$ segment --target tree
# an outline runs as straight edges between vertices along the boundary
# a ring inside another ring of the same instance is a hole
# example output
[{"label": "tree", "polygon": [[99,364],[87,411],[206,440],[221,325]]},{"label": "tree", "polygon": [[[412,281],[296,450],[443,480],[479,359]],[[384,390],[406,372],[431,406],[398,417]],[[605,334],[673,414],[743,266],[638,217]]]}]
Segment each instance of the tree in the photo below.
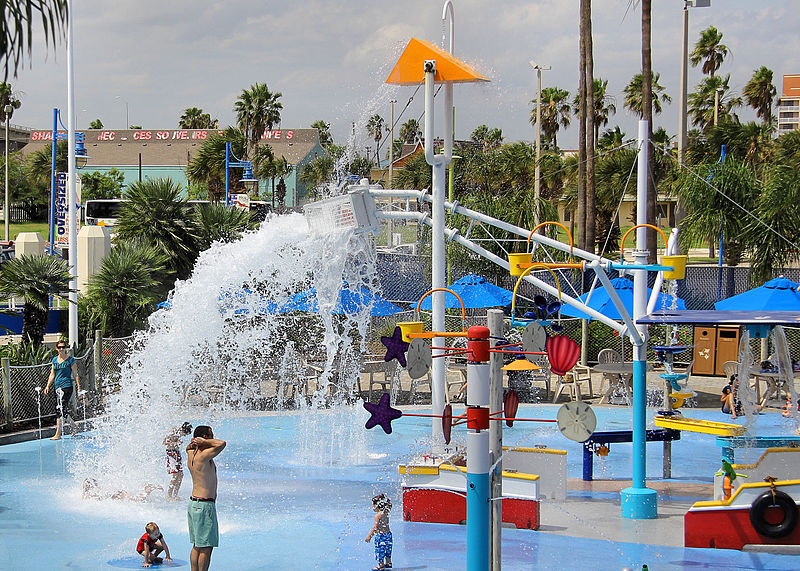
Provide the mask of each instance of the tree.
[{"label": "tree", "polygon": [[103,125],[102,121],[98,118],[97,118],[90,123],[88,128],[91,129],[103,129]]},{"label": "tree", "polygon": [[702,73],[713,78],[728,53],[728,47],[721,43],[723,35],[714,26],[710,26],[702,31],[693,51],[690,53],[689,58],[694,68],[702,62]]},{"label": "tree", "polygon": [[762,65],[759,69],[755,70],[753,75],[749,82],[744,87],[742,94],[747,104],[754,108],[758,117],[762,118],[765,125],[772,126],[772,104],[775,99],[777,92],[776,87],[772,84],[773,75],[773,71]]},{"label": "tree", "polygon": [[182,188],[170,179],[160,178],[134,182],[129,187],[120,214],[116,240],[140,239],[154,247],[167,257],[169,267],[179,279],[185,279],[189,277],[198,252],[198,231],[193,212],[182,197]]},{"label": "tree", "polygon": [[93,199],[113,199],[121,197],[124,186],[124,176],[122,172],[115,168],[111,168],[107,173],[99,172],[86,173],[81,176],[81,198],[83,201]]},{"label": "tree", "polygon": [[[543,88],[541,96],[542,106],[541,119],[542,117],[542,131],[552,148],[557,149],[557,133],[560,127],[568,128],[570,121],[571,111],[569,103],[569,91],[556,87]],[[535,126],[536,120],[536,99],[530,102],[533,106],[530,118],[530,123]]]},{"label": "tree", "polygon": [[[26,161],[28,173],[32,180],[44,184],[45,182],[49,188],[52,174],[52,142],[44,147],[30,154]],[[68,153],[66,140],[58,140],[56,147],[56,162],[55,167],[57,172],[67,172],[67,167]]]},{"label": "tree", "polygon": [[334,180],[334,159],[330,156],[323,155],[315,158],[304,166],[300,172],[298,178],[300,182],[306,185],[310,190],[309,194],[313,197],[322,196],[322,187],[330,183]]},{"label": "tree", "polygon": [[755,285],[760,284],[776,275],[781,269],[797,265],[800,239],[800,177],[794,167],[786,165],[775,165],[767,174],[763,189],[758,198],[754,212],[755,216],[745,218],[744,239],[751,246],[750,267],[750,282]]},{"label": "tree", "polygon": [[[642,73],[636,73],[628,84],[624,89],[625,96],[624,107],[629,110],[637,114],[641,117],[643,114],[643,77]],[[653,73],[651,85],[654,96],[652,100],[652,109],[655,114],[660,114],[662,111],[662,103],[671,103],[671,97],[665,92],[665,88],[660,83],[660,73]]]},{"label": "tree", "polygon": [[279,100],[282,96],[281,92],[272,93],[266,83],[256,83],[248,89],[243,90],[234,105],[234,111],[237,117],[237,125],[246,138],[249,146],[255,147],[266,130],[271,129],[276,124],[280,123],[280,113],[282,106]]},{"label": "tree", "polygon": [[[12,86],[5,82],[0,82],[0,122],[5,123],[11,120],[14,111],[22,105],[17,96],[12,90]],[[7,115],[5,109],[6,105],[11,105],[12,109]]]},{"label": "tree", "polygon": [[23,298],[25,306],[23,314],[22,344],[37,347],[42,343],[48,318],[50,296],[55,295],[64,295],[69,289],[70,276],[67,263],[62,259],[55,256],[43,255],[26,255],[7,261],[0,269],[0,291],[6,297],[18,297]]},{"label": "tree", "polygon": [[729,119],[734,108],[741,106],[742,102],[741,98],[733,96],[729,88],[730,73],[724,77],[718,76],[704,78],[697,86],[695,91],[688,96],[688,111],[693,124],[707,132],[714,124],[714,107],[716,94],[719,90],[718,101],[719,105],[718,116],[719,122],[723,122]]},{"label": "tree", "polygon": [[370,137],[372,137],[376,144],[376,163],[380,166],[379,151],[379,145],[383,136],[384,124],[384,119],[378,114],[374,114],[367,122],[366,128]]},{"label": "tree", "polygon": [[206,250],[216,241],[227,243],[238,240],[244,232],[257,226],[251,219],[250,212],[237,208],[232,208],[220,203],[202,205],[196,212],[199,240],[199,250]]},{"label": "tree", "polygon": [[682,242],[687,245],[694,241],[717,235],[722,232],[726,243],[725,252],[726,263],[732,267],[738,264],[744,251],[749,245],[744,239],[744,229],[748,222],[748,212],[754,212],[757,203],[761,184],[756,177],[753,168],[745,162],[731,157],[723,162],[705,164],[693,170],[685,170],[678,180],[677,190],[689,213],[680,225]]},{"label": "tree", "polygon": [[[594,116],[595,142],[600,140],[600,128],[608,124],[611,115],[616,113],[617,110],[614,98],[607,94],[608,80],[604,80],[599,78],[594,78]],[[573,108],[573,113],[577,116],[579,113],[579,98],[577,94],[572,102]]]},{"label": "tree", "polygon": [[421,128],[418,121],[412,118],[406,121],[400,128],[399,137],[405,144],[414,144],[416,140],[421,140],[423,136]]},{"label": "tree", "polygon": [[33,36],[39,32],[34,32],[34,22],[39,21],[44,38],[45,46],[49,47],[51,41],[55,47],[57,37],[62,35],[67,22],[68,14],[68,5],[67,0],[9,0],[3,3],[3,17],[0,23],[0,56],[3,62],[4,70],[4,77],[8,78],[10,72],[16,77],[21,61],[25,55],[32,52]]},{"label": "tree", "polygon": [[218,119],[211,119],[210,114],[204,113],[202,109],[195,107],[190,107],[185,110],[179,119],[178,126],[182,129],[211,129],[218,128]]},{"label": "tree", "polygon": [[598,148],[603,151],[606,151],[620,147],[626,143],[626,134],[623,132],[618,124],[614,129],[607,129],[603,132],[598,141]]},{"label": "tree", "polygon": [[90,278],[87,295],[89,299],[88,307],[90,312],[89,321],[92,329],[100,329],[108,333],[113,337],[124,337],[145,326],[149,315],[155,308],[156,303],[163,299],[166,292],[162,281],[167,265],[167,256],[156,247],[140,239],[118,241],[104,260],[98,273]]},{"label": "tree", "polygon": [[[214,133],[205,140],[187,166],[187,177],[190,183],[207,185],[209,200],[218,201],[224,197],[225,187],[225,147],[227,142],[231,142],[231,149],[237,157],[242,158],[247,150],[247,142],[242,132],[230,126],[224,130],[222,135]],[[229,188],[239,189],[242,169],[229,169]]]},{"label": "tree", "polygon": [[483,151],[498,149],[502,146],[503,140],[502,129],[498,128],[488,128],[484,123],[474,129],[470,137],[472,141],[479,145],[480,149]]},{"label": "tree", "polygon": [[330,123],[328,123],[323,120],[318,120],[311,124],[311,128],[317,129],[319,133],[319,137],[320,145],[327,150],[334,142],[333,138],[330,132]]}]

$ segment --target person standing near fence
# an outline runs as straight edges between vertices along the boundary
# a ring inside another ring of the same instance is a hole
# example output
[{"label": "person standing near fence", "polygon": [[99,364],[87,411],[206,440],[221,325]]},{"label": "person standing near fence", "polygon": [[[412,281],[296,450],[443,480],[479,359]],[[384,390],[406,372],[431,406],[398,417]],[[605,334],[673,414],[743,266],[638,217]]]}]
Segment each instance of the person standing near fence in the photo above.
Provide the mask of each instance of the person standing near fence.
[{"label": "person standing near fence", "polygon": [[61,438],[63,420],[66,419],[70,424],[73,436],[79,429],[69,413],[69,404],[74,388],[77,388],[79,398],[82,397],[76,359],[67,353],[67,344],[63,341],[57,341],[58,354],[52,359],[50,374],[43,394],[47,395],[51,386],[55,387],[57,412],[56,431],[51,440],[57,440]]}]

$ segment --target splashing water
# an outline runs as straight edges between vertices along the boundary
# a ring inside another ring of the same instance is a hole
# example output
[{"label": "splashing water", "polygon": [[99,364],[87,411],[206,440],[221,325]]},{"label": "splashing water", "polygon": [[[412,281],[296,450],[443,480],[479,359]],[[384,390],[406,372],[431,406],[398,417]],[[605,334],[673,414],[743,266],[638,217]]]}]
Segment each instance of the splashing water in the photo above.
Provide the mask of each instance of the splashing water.
[{"label": "splashing water", "polygon": [[[97,419],[95,432],[77,450],[68,467],[78,482],[91,477],[116,489],[141,490],[145,483],[162,481],[164,473],[164,435],[184,421],[212,425],[252,407],[254,402],[265,399],[264,385],[301,368],[298,359],[317,360],[322,371],[308,403],[300,399],[299,441],[296,462],[322,464],[354,461],[363,449],[363,428],[354,418],[352,402],[369,322],[369,307],[362,307],[357,315],[335,315],[339,290],[344,280],[357,292],[362,286],[376,292],[374,249],[367,238],[346,232],[309,237],[306,220],[298,214],[269,218],[260,228],[234,243],[216,244],[200,255],[191,279],[177,283],[171,299],[172,307],[152,314],[148,331],[136,334],[133,350],[122,366],[119,391],[105,398],[105,415]],[[278,311],[293,294],[315,286],[319,314]]]}]

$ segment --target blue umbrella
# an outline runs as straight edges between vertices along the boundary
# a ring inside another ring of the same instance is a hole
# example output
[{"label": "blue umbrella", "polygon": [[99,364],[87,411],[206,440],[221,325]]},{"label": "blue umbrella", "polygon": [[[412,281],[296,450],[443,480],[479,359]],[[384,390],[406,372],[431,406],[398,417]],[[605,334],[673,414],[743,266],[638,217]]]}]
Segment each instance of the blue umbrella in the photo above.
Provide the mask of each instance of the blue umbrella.
[{"label": "blue umbrella", "polygon": [[797,283],[781,276],[767,282],[760,286],[715,303],[715,310],[767,311],[800,311],[800,294]]},{"label": "blue umbrella", "polygon": [[[258,296],[258,299],[254,299],[255,294],[249,290],[245,288],[237,291],[223,291],[217,297],[221,311],[232,309],[235,315],[249,314],[255,305],[256,313],[260,314],[286,312],[274,302],[262,296]],[[169,299],[157,304],[156,308],[171,308],[172,303]]]},{"label": "blue umbrella", "polygon": [[[578,298],[592,308],[609,318],[617,320],[622,319],[605,288],[596,287],[587,304],[588,293],[582,295]],[[625,278],[616,278],[611,280],[611,284],[617,292],[624,306],[629,314],[633,315],[633,282]],[[561,310],[561,316],[575,317],[592,320],[589,315],[565,303]],[[671,309],[674,300],[671,296],[662,292],[658,296],[654,310]],[[686,309],[685,301],[678,297],[676,309]],[[652,290],[648,287],[648,300]]]},{"label": "blue umbrella", "polygon": [[[352,291],[346,282],[340,290],[336,306],[332,313],[353,315],[362,311],[365,307],[369,307],[371,316],[387,316],[402,312],[401,308],[363,286],[357,291]],[[290,297],[286,304],[281,307],[281,312],[292,311],[319,312],[319,307],[316,288],[312,287]]]},{"label": "blue umbrella", "polygon": [[[507,306],[511,304],[513,293],[488,282],[483,277],[473,274],[468,274],[448,287],[461,297],[465,308],[481,308]],[[462,306],[455,297],[445,291],[445,308],[459,308]],[[432,296],[428,296],[422,302],[421,309],[432,310]]]}]

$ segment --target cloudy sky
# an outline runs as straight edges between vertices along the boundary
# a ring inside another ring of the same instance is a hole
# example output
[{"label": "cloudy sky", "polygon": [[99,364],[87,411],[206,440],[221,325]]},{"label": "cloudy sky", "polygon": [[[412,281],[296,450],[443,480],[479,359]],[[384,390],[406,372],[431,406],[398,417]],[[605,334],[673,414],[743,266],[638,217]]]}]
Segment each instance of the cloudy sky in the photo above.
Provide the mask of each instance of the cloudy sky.
[{"label": "cloudy sky", "polygon": [[[364,126],[370,114],[379,113],[389,121],[389,101],[396,98],[398,123],[421,116],[423,104],[421,89],[406,108],[414,87],[390,87],[383,83],[410,37],[417,37],[441,45],[443,32],[441,0],[226,0],[74,0],[76,111],[78,128],[86,128],[91,120],[99,117],[107,129],[119,129],[125,126],[126,103],[130,123],[149,129],[172,129],[185,108],[197,106],[219,119],[221,127],[235,122],[233,105],[239,92],[257,82],[266,82],[271,90],[282,93],[282,128],[302,128],[321,118],[330,123],[337,143],[345,143],[355,121],[358,150],[369,144]],[[535,91],[535,75],[528,63],[531,59],[553,67],[543,75],[543,86],[557,85],[574,93],[577,87],[578,0],[455,0],[455,53],[492,80],[488,85],[455,87],[456,137],[466,139],[479,123],[502,128],[506,141],[533,140],[534,132],[528,120]],[[731,51],[720,72],[732,74],[731,87],[739,93],[757,67],[765,65],[774,71],[779,93],[783,74],[800,73],[800,37],[797,33],[799,3],[795,0],[713,0],[712,7],[690,10],[690,44],[711,23],[724,33],[723,41]],[[627,0],[594,0],[593,5],[595,76],[607,79],[618,110],[608,127],[618,124],[631,136],[636,135],[635,119],[624,111],[622,89],[640,68],[640,11]],[[11,122],[36,128],[50,128],[53,106],[66,110],[66,45],[47,51],[39,41],[30,60],[12,83],[23,103]],[[677,130],[682,0],[653,1],[653,65],[674,100],[655,121],[674,134]],[[561,146],[576,145],[577,127],[558,135]],[[689,68],[690,89],[702,78],[699,69]]]}]

